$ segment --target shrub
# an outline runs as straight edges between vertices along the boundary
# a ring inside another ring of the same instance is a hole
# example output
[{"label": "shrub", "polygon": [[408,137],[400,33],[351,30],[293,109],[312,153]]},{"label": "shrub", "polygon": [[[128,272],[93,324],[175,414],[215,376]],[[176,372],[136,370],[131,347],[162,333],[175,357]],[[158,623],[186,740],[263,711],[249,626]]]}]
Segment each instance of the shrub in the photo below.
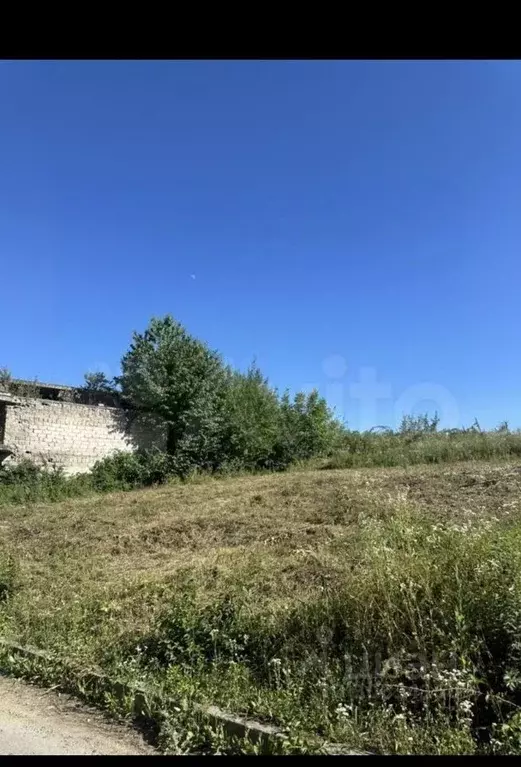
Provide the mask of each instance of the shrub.
[{"label": "shrub", "polygon": [[55,501],[84,494],[89,491],[91,484],[89,475],[82,475],[67,477],[61,468],[46,465],[39,466],[27,460],[15,465],[0,468],[0,503],[18,503]]},{"label": "shrub", "polygon": [[97,462],[94,466],[90,478],[93,488],[98,491],[107,492],[118,490],[127,490],[166,482],[174,473],[174,463],[172,457],[165,453],[155,450],[145,451],[127,452],[121,452]]},{"label": "shrub", "polygon": [[308,394],[299,391],[291,402],[288,392],[284,393],[280,402],[279,431],[273,453],[272,464],[279,469],[283,469],[296,462],[308,460],[313,457],[326,454],[335,446],[342,431],[340,423],[335,419],[324,398],[320,397],[318,391],[314,390]]},{"label": "shrub", "polygon": [[166,482],[174,472],[173,459],[165,453],[155,450],[131,453],[121,452],[96,462],[91,473],[70,476],[66,476],[62,469],[37,465],[29,461],[24,461],[17,465],[0,469],[0,502],[17,503],[55,501],[92,492],[109,492],[119,490],[128,490]]},{"label": "shrub", "polygon": [[0,391],[4,390],[7,391],[12,380],[12,375],[7,367],[0,367]]},{"label": "shrub", "polygon": [[399,430],[400,434],[429,434],[436,433],[440,420],[438,415],[436,412],[431,418],[426,412],[425,414],[415,415],[403,415]]},{"label": "shrub", "polygon": [[25,460],[17,464],[0,468],[0,485],[7,486],[24,486],[31,487],[36,485],[41,481],[42,467],[39,467],[34,463],[28,460]]}]

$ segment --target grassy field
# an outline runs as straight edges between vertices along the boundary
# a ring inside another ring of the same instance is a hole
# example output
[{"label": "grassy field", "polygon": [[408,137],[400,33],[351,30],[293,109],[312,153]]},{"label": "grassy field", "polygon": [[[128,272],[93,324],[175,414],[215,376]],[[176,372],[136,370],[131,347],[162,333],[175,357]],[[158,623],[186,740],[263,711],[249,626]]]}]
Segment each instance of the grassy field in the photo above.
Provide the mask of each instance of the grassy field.
[{"label": "grassy field", "polygon": [[0,636],[52,651],[86,669],[100,669],[123,679],[145,682],[180,700],[178,708],[163,715],[159,739],[169,752],[215,751],[230,749],[216,734],[193,726],[192,704],[206,702],[281,725],[290,736],[286,748],[297,752],[318,751],[325,740],[385,753],[520,753],[521,650],[521,461],[375,469],[295,471],[283,474],[201,480],[124,493],[97,495],[50,504],[7,505],[0,508]]}]

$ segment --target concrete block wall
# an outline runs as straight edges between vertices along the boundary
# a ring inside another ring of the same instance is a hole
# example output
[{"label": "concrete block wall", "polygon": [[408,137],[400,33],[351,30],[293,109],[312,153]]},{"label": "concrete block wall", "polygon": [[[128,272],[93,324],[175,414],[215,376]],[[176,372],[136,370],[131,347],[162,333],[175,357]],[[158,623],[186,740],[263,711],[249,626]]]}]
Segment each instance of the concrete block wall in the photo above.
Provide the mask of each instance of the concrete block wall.
[{"label": "concrete block wall", "polygon": [[14,450],[14,454],[8,461],[16,461],[26,458],[38,463],[46,462],[61,467],[69,474],[89,471],[97,460],[111,455],[118,451],[131,451],[139,447],[164,447],[165,441],[164,432],[158,427],[139,425],[129,417],[125,410],[101,405],[89,405],[40,399],[18,398],[5,407],[3,443]]}]

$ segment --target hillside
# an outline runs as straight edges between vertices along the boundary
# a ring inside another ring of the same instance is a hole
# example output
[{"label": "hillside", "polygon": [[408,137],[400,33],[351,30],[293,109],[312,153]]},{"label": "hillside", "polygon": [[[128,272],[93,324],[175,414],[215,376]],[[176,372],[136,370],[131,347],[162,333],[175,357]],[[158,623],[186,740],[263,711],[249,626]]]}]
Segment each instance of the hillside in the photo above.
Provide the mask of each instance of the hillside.
[{"label": "hillside", "polygon": [[[179,483],[146,490],[88,497],[47,505],[7,506],[0,509],[0,635],[19,642],[55,651],[90,669],[100,668],[127,678],[146,680],[180,696],[187,711],[193,701],[208,701],[285,726],[301,752],[323,737],[381,751],[458,753],[475,745],[475,720],[479,696],[475,682],[461,670],[483,663],[484,652],[496,652],[502,675],[515,661],[514,641],[503,624],[505,611],[521,608],[520,567],[521,463],[479,463],[400,469],[323,470]],[[445,651],[456,652],[462,663],[456,670],[465,696],[437,697],[423,680],[420,700],[400,670],[387,688],[372,661],[414,655],[430,662]],[[210,735],[199,733],[193,742],[183,742],[181,712],[164,725],[166,747],[173,751],[203,748]],[[347,655],[359,671],[346,677]],[[501,696],[504,687],[491,677],[488,683]],[[492,635],[501,646],[491,650]],[[421,714],[428,702],[429,716]]]}]

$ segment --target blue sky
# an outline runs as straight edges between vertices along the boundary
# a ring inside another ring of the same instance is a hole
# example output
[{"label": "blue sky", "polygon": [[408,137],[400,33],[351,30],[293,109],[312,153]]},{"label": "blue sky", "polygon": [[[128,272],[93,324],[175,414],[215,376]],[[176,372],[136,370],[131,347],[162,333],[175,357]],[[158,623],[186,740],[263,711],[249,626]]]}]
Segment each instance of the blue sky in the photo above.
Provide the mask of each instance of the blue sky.
[{"label": "blue sky", "polygon": [[0,323],[0,362],[19,377],[77,384],[86,370],[100,368],[113,376],[134,329],[144,329],[150,316],[169,312],[240,368],[255,358],[277,387],[306,388],[316,385],[354,428],[393,423],[403,406],[417,411],[437,407],[446,424],[470,423],[476,415],[485,427],[505,418],[520,426],[519,292],[521,273],[521,64],[516,62],[383,61],[5,62],[0,63]]}]

